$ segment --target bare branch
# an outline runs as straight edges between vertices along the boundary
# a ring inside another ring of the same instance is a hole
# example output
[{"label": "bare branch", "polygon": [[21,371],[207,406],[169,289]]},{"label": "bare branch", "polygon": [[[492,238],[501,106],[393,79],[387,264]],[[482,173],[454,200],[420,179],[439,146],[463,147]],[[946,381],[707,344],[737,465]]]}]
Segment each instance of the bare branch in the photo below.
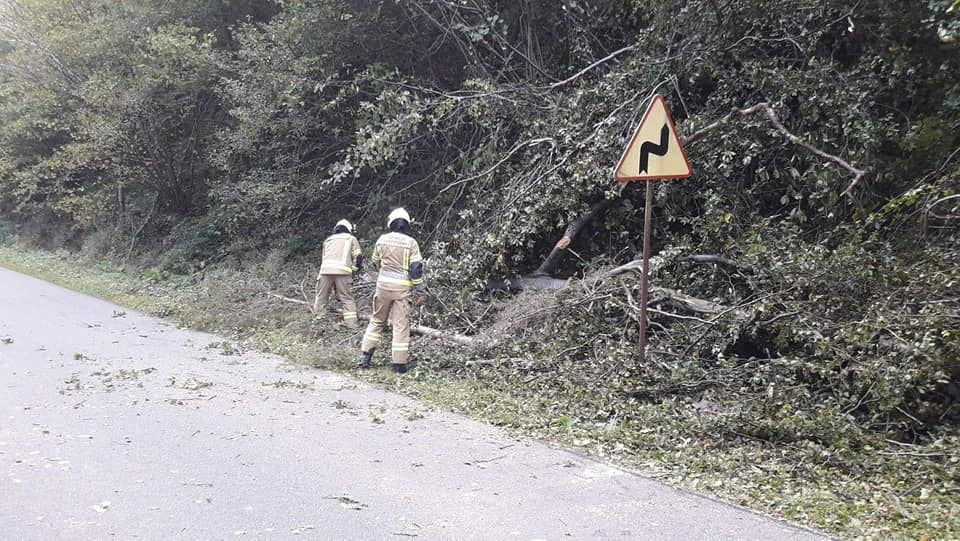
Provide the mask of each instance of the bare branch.
[{"label": "bare branch", "polygon": [[712,263],[721,265],[736,269],[740,267],[737,262],[719,255],[703,254],[701,255],[679,256],[676,261],[682,262],[705,263]]},{"label": "bare branch", "polygon": [[297,299],[284,296],[271,292],[266,292],[267,295],[273,297],[292,303],[300,304],[308,306],[308,310],[313,311],[309,307],[309,303],[303,299]]},{"label": "bare branch", "polygon": [[601,280],[605,279],[629,272],[640,272],[642,269],[642,260],[638,259],[625,264],[603,272],[599,277]]},{"label": "bare branch", "polygon": [[491,173],[510,158],[514,154],[526,146],[534,146],[545,142],[554,143],[553,138],[535,138],[515,145],[502,159],[486,170],[480,173],[454,182],[441,189],[436,193],[441,194],[452,188],[482,177]]},{"label": "bare branch", "polygon": [[812,153],[826,160],[834,163],[854,174],[854,178],[843,193],[853,202],[852,190],[868,172],[868,170],[857,168],[842,158],[821,150],[807,143],[784,127],[773,108],[766,102],[761,102],[745,109],[734,109],[724,117],[683,139],[685,145],[692,144],[711,131],[722,125],[731,119],[738,116],[745,116],[762,111],[778,131],[791,142],[806,149]]},{"label": "bare branch", "polygon": [[421,325],[411,325],[411,332],[422,335],[467,346],[473,346],[481,344],[485,342],[484,338],[468,336],[448,332]]},{"label": "bare branch", "polygon": [[158,193],[154,198],[153,202],[145,218],[137,230],[132,236],[128,250],[123,260],[124,263],[129,259],[132,254],[139,236],[149,223],[151,220],[157,208],[160,197]]},{"label": "bare branch", "polygon": [[960,198],[960,193],[948,196],[942,197],[926,205],[923,209],[921,215],[921,225],[924,237],[926,236],[930,227],[930,217],[947,225],[955,221],[960,222],[960,215],[952,215],[948,214],[942,215],[933,212],[934,208],[942,203]]},{"label": "bare branch", "polygon": [[636,44],[630,46],[624,47],[589,65],[567,79],[550,84],[549,88],[553,89],[567,84],[579,78],[589,71],[611,60],[624,53],[635,49],[637,46]]}]

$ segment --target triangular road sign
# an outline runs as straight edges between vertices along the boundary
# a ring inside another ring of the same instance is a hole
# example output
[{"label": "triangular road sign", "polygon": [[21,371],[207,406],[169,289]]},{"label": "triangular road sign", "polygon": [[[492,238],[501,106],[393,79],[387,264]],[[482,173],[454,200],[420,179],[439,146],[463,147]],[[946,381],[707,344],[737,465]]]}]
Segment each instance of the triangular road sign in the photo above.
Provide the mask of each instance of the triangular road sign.
[{"label": "triangular road sign", "polygon": [[615,180],[620,181],[632,181],[683,178],[690,176],[691,168],[666,103],[661,95],[656,95],[650,103],[640,123],[615,170]]}]

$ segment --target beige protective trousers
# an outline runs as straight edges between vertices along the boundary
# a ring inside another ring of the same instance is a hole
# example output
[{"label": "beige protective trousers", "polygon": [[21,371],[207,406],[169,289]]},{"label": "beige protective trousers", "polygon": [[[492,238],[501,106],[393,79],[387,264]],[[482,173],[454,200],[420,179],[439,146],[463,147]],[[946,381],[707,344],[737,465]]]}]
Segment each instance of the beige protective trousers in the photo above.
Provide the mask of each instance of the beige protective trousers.
[{"label": "beige protective trousers", "polygon": [[363,338],[360,351],[367,352],[371,351],[378,345],[385,323],[389,320],[393,326],[392,352],[392,362],[396,364],[404,364],[408,362],[410,343],[410,319],[412,303],[412,291],[408,289],[400,291],[383,289],[378,287],[375,293],[373,301],[373,313]]},{"label": "beige protective trousers", "polygon": [[353,297],[351,289],[352,283],[352,278],[350,274],[339,275],[321,274],[319,277],[319,290],[314,305],[314,312],[319,315],[329,300],[332,290],[335,290],[338,298],[342,306],[342,312],[345,323],[352,328],[357,327],[357,307]]}]

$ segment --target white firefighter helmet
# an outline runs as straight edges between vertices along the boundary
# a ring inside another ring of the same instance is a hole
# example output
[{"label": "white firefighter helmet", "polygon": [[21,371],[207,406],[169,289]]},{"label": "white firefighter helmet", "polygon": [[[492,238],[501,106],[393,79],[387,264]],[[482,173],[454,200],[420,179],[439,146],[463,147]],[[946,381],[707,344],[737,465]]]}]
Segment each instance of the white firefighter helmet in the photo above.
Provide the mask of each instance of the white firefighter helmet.
[{"label": "white firefighter helmet", "polygon": [[335,228],[340,226],[344,226],[347,230],[348,232],[352,232],[352,225],[348,220],[344,219],[340,220],[336,224]]},{"label": "white firefighter helmet", "polygon": [[411,220],[409,215],[405,209],[401,208],[394,209],[389,215],[387,222],[388,229],[393,222],[398,219],[405,219],[409,224]]}]

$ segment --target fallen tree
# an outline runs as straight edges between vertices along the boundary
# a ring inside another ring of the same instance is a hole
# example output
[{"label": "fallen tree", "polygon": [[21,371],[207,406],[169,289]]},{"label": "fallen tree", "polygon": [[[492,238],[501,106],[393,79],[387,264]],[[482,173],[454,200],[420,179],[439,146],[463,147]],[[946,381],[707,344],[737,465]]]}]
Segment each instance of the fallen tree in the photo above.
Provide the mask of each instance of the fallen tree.
[{"label": "fallen tree", "polygon": [[[426,336],[465,346],[477,346],[490,342],[486,336],[470,336],[446,331],[418,324],[411,324],[411,333]],[[266,292],[267,296],[291,303],[305,306],[306,310],[311,314],[315,313],[315,303],[308,300],[309,296],[305,287],[306,279],[296,287],[302,297],[298,298],[283,295],[270,291]],[[364,289],[370,289],[372,285],[376,283],[376,273],[364,273],[359,286]],[[315,300],[318,293],[314,293],[313,297]]]},{"label": "fallen tree", "polygon": [[[732,307],[687,295],[673,289],[655,286],[650,286],[650,298],[647,306],[668,305],[686,313],[712,316],[738,311],[739,307]],[[568,289],[573,282],[567,279],[552,278],[534,273],[530,275],[503,281],[489,281],[487,287],[496,287],[516,293],[526,290],[539,290],[556,291]],[[623,265],[589,274],[579,281],[596,284],[630,272],[642,272],[642,260],[633,260]],[[736,263],[729,259],[714,255],[678,256],[677,261],[691,261],[703,263],[715,263],[736,266]],[[638,312],[640,308],[633,300],[627,292],[628,304]],[[662,262],[659,258],[651,262],[651,269],[655,270]],[[680,317],[679,314],[658,312],[662,315]],[[748,318],[750,314],[742,313],[743,318]]]},{"label": "fallen tree", "polygon": [[[486,340],[482,337],[468,336],[432,328],[427,326],[415,324],[411,324],[411,331],[412,333],[439,339],[467,346],[474,346],[483,344]],[[268,296],[282,300],[286,302],[304,305],[309,313],[315,313],[310,303],[304,299],[298,299],[289,297],[272,292],[265,292]]]},{"label": "fallen tree", "polygon": [[589,210],[572,222],[568,226],[563,235],[537,270],[532,273],[531,276],[547,276],[553,274],[566,251],[585,225],[604,212],[612,206],[618,200],[614,199],[608,199],[593,204]]},{"label": "fallen tree", "polygon": [[[753,312],[742,306],[729,306],[688,295],[674,289],[651,285],[648,308],[651,312],[664,317],[678,319],[695,319],[705,323],[727,314],[734,314],[736,318],[745,321],[752,318]],[[554,278],[538,271],[526,276],[521,276],[508,279],[490,279],[487,284],[488,291],[503,291],[516,294],[526,291],[560,291],[568,289],[575,283],[591,284],[595,286],[618,276],[642,271],[642,261],[637,259],[618,266],[599,270],[577,280]],[[488,329],[470,335],[417,324],[410,324],[412,333],[459,345],[472,347],[497,345],[498,341]],[[300,296],[294,297],[270,291],[266,292],[268,296],[286,302],[305,306],[308,312],[314,313],[316,294],[308,292],[305,279],[299,285],[289,287]],[[678,255],[675,261],[702,264],[713,264],[733,269],[739,269],[738,263],[720,255],[710,254]],[[370,294],[377,279],[377,272],[365,272],[356,286],[363,293]],[[624,290],[625,305],[633,312],[632,319],[637,319],[642,311],[628,288]],[[665,261],[658,256],[651,259],[651,272],[655,272]],[[550,312],[555,307],[537,310],[538,313]],[[669,307],[672,311],[664,311],[664,307]],[[712,318],[704,321],[698,317]]]},{"label": "fallen tree", "polygon": [[[726,124],[734,118],[763,113],[778,132],[782,134],[788,141],[803,148],[826,161],[833,163],[853,174],[853,178],[842,194],[854,203],[853,189],[870,170],[857,167],[841,157],[831,154],[811,145],[798,136],[787,130],[772,107],[765,101],[743,109],[734,109],[720,119],[698,130],[686,137],[681,137],[681,142],[686,146],[694,144],[716,129]],[[570,223],[559,240],[538,269],[529,275],[530,277],[549,275],[555,271],[563,256],[585,226],[621,199],[624,191],[620,190],[616,197],[593,203],[587,211]],[[716,263],[725,263],[716,259]]]}]

